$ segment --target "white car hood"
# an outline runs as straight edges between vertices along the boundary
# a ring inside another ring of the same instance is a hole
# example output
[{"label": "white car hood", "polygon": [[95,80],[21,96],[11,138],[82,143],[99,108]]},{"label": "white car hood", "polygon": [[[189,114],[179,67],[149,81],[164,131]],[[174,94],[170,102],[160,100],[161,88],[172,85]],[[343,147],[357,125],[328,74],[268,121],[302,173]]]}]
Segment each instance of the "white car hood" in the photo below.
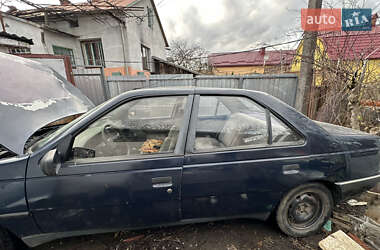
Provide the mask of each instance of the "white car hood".
[{"label": "white car hood", "polygon": [[95,105],[74,86],[53,70],[46,66],[34,61],[16,56],[0,53],[0,144],[9,150],[19,155],[24,154],[24,147],[27,140],[32,135],[39,129],[53,122],[68,116],[83,113],[87,111]]}]

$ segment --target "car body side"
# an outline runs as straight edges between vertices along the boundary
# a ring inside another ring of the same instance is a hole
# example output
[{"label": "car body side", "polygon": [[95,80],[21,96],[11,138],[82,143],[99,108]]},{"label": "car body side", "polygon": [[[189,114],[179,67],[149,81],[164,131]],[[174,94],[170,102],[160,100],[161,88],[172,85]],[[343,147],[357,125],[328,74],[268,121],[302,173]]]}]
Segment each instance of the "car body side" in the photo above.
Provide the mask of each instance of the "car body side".
[{"label": "car body side", "polygon": [[[70,139],[75,132],[86,126],[116,106],[137,98],[156,96],[186,95],[191,97],[192,111],[190,120],[185,120],[185,128],[189,127],[187,139],[179,140],[178,162],[173,162],[173,167],[181,163],[182,169],[179,178],[180,186],[179,190],[186,195],[178,196],[182,206],[191,208],[191,204],[197,196],[201,195],[202,181],[199,176],[206,176],[210,169],[222,171],[224,177],[220,180],[233,181],[227,177],[235,174],[234,166],[243,167],[246,175],[258,177],[244,180],[248,190],[253,189],[256,193],[254,204],[256,209],[254,213],[247,208],[248,214],[237,214],[232,212],[226,215],[204,214],[196,213],[189,209],[180,212],[181,216],[178,221],[163,223],[151,223],[156,226],[204,221],[223,218],[244,217],[261,219],[266,220],[275,209],[282,197],[291,189],[305,183],[316,182],[325,184],[333,194],[336,202],[348,196],[368,188],[380,179],[380,142],[379,137],[367,135],[334,135],[328,132],[315,122],[311,120],[277,99],[261,92],[242,90],[190,88],[173,88],[171,89],[155,89],[131,91],[123,94],[110,100],[94,111],[85,116],[79,121],[35,152],[0,162],[0,225],[20,238],[30,246],[34,246],[58,238],[89,233],[113,231],[108,228],[98,229],[94,231],[44,232],[41,228],[31,208],[36,203],[50,198],[36,195],[28,189],[28,182],[49,179],[54,182],[54,177],[46,176],[39,167],[39,161],[48,151],[58,146],[64,140]],[[191,137],[197,101],[197,95],[223,95],[248,97],[267,109],[300,134],[305,138],[305,143],[301,145],[251,149],[234,149],[217,152],[194,153],[190,150],[192,141]],[[133,171],[139,172],[150,171],[144,168],[144,158],[140,166]],[[223,185],[214,182],[215,188],[223,189]],[[75,177],[82,176],[83,172],[73,172]],[[234,192],[233,185],[228,185],[228,192]],[[235,184],[239,186],[239,180],[234,179]],[[363,160],[368,163],[364,167]],[[40,190],[48,187],[40,186]],[[52,189],[46,193],[56,191]],[[208,176],[213,178],[218,176]],[[118,230],[123,228],[114,228]]]}]

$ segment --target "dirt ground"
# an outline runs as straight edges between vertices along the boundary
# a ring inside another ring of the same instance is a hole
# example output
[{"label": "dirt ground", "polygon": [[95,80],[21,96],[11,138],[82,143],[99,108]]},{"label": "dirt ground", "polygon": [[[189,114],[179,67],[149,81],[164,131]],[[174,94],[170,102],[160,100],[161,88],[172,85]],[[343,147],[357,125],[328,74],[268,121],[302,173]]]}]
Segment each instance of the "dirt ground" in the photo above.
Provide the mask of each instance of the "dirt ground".
[{"label": "dirt ground", "polygon": [[34,249],[43,250],[53,249],[62,250],[112,250],[153,249],[206,249],[210,250],[223,249],[231,250],[242,249],[294,249],[316,249],[319,241],[327,234],[323,233],[306,238],[300,239],[291,238],[281,233],[274,223],[270,221],[264,222],[253,220],[232,220],[226,221],[200,224],[139,231],[123,232],[119,234],[108,234],[79,237],[65,239],[46,244]]}]

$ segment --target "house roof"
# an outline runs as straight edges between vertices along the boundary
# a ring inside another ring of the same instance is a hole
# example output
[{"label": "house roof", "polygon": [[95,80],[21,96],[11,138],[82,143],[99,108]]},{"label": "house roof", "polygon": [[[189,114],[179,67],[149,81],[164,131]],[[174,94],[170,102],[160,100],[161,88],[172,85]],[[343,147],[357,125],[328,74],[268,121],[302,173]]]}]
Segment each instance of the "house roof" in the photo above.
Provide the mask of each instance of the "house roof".
[{"label": "house roof", "polygon": [[2,37],[10,39],[17,41],[23,42],[32,45],[34,44],[32,39],[29,39],[23,36],[19,36],[15,34],[11,34],[3,31],[1,32],[0,33],[0,37]]},{"label": "house roof", "polygon": [[216,53],[209,55],[208,60],[209,60],[209,64],[215,67],[238,66],[260,66],[264,65],[264,58],[265,60],[265,65],[291,64],[293,58],[296,52],[295,50],[270,50],[264,51],[264,48],[259,51],[247,51],[243,52],[221,53]]},{"label": "house roof", "polygon": [[103,0],[92,0],[90,5],[90,3],[89,2],[77,3],[71,3],[60,5],[50,5],[49,8],[59,9],[67,11],[71,11],[75,12],[86,11],[107,10],[111,10],[115,8],[116,7],[126,7],[130,5],[135,2],[137,1],[135,0],[107,0],[108,4]]},{"label": "house roof", "polygon": [[152,59],[161,63],[166,64],[173,67],[181,69],[184,71],[188,71],[187,72],[195,75],[199,75],[199,72],[194,71],[179,65],[169,62],[168,61],[158,57],[154,56],[152,56]]},{"label": "house roof", "polygon": [[348,60],[361,58],[362,59],[380,59],[380,25],[373,27],[372,31],[350,32],[345,32],[329,33],[320,35],[320,39],[321,39],[325,47],[328,57],[332,60],[344,59]]}]

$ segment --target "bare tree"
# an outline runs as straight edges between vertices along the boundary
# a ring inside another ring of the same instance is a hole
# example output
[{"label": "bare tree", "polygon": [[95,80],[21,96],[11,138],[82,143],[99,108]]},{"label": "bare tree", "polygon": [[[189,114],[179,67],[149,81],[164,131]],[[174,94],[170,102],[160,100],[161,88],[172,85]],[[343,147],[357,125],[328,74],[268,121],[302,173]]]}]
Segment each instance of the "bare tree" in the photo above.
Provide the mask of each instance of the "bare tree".
[{"label": "bare tree", "polygon": [[207,58],[207,51],[198,44],[188,42],[185,40],[176,40],[171,43],[170,49],[168,53],[168,61],[192,70],[199,72],[205,73],[209,71],[208,67]]},{"label": "bare tree", "polygon": [[[375,107],[379,97],[380,81],[376,72],[376,66],[369,59],[370,55],[380,49],[376,45],[375,40],[379,38],[377,34],[365,34],[366,38],[370,41],[369,46],[365,51],[359,51],[354,49],[359,39],[362,39],[363,33],[357,32],[344,33],[330,34],[320,35],[324,45],[317,47],[315,54],[314,66],[316,70],[315,79],[319,86],[314,86],[314,115],[310,114],[318,120],[350,127],[355,129],[368,131],[379,126],[378,121],[380,117],[379,110]],[[330,56],[333,54],[337,55],[334,57]]]}]

